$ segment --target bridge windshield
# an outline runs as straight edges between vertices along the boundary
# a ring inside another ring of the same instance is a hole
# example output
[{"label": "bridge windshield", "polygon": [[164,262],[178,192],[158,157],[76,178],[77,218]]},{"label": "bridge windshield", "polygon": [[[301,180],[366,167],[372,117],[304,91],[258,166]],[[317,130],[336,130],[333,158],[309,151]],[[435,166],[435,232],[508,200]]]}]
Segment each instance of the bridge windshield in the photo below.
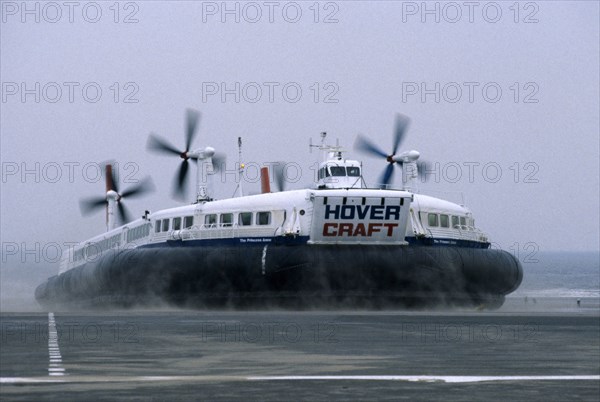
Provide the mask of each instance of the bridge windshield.
[{"label": "bridge windshield", "polygon": [[348,176],[355,177],[359,177],[360,175],[360,168],[358,167],[347,167],[347,172]]},{"label": "bridge windshield", "polygon": [[330,168],[331,175],[334,176],[346,176],[346,167],[332,166]]},{"label": "bridge windshield", "polygon": [[330,166],[329,168],[329,172],[331,176],[336,176],[338,177],[342,176],[359,177],[360,175],[360,169],[359,167],[351,166],[347,167],[341,166]]}]

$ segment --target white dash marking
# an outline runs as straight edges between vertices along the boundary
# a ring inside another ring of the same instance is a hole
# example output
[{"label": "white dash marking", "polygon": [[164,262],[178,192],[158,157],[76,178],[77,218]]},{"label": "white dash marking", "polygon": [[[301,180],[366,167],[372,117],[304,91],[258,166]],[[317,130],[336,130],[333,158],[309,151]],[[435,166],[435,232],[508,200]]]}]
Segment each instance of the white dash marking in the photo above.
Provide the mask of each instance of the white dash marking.
[{"label": "white dash marking", "polygon": [[51,311],[48,315],[48,347],[49,357],[48,376],[62,376],[66,374],[65,370],[62,366],[62,358],[59,347],[58,342],[58,336],[54,314]]}]

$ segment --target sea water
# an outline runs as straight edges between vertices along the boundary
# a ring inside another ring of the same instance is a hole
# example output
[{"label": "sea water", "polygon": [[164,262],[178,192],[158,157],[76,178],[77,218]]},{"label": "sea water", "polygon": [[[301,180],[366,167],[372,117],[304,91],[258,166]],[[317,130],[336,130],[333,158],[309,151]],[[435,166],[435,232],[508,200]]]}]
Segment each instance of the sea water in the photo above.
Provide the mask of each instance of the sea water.
[{"label": "sea water", "polygon": [[522,283],[518,289],[507,297],[503,309],[521,309],[539,311],[600,311],[600,254],[596,252],[546,252],[521,259],[524,274]]}]

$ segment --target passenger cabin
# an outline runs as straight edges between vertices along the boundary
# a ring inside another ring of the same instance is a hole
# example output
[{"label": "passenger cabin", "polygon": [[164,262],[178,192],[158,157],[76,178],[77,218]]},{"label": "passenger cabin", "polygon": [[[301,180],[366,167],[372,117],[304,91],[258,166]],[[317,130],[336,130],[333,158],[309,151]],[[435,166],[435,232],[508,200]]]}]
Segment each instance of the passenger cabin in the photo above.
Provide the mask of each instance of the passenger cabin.
[{"label": "passenger cabin", "polygon": [[417,238],[422,238],[424,237],[432,239],[434,243],[439,243],[458,244],[462,242],[473,242],[482,243],[482,245],[488,244],[488,238],[486,234],[475,227],[475,223],[472,213],[467,207],[444,200],[420,194],[415,194],[413,200],[410,212],[410,221],[413,233],[407,233],[407,236],[413,236]]}]

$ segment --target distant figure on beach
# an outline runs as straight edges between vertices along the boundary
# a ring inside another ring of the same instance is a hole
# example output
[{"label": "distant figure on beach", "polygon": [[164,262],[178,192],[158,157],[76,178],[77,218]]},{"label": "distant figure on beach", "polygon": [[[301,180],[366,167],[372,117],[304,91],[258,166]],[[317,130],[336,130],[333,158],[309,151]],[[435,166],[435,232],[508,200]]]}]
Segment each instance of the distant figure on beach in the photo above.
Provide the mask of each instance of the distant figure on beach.
[{"label": "distant figure on beach", "polygon": [[579,308],[581,304],[581,300],[579,299],[577,299],[577,305]]}]

